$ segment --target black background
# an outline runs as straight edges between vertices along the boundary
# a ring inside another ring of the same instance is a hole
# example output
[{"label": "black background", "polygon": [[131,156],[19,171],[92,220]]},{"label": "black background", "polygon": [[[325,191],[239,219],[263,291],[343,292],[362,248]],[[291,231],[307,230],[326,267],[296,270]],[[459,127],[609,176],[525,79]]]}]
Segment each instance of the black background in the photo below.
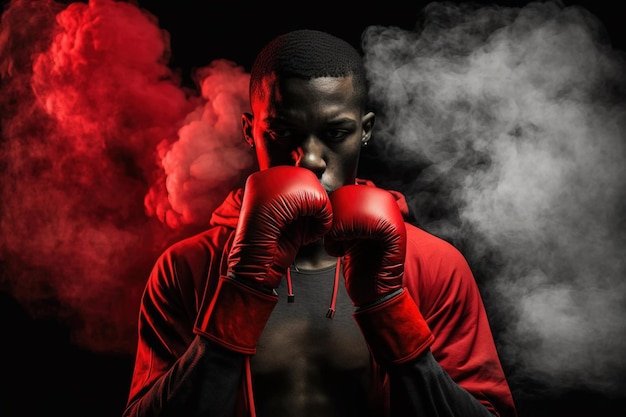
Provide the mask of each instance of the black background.
[{"label": "black background", "polygon": [[[212,59],[225,58],[249,68],[256,53],[269,38],[286,31],[303,27],[330,31],[358,47],[362,31],[370,25],[395,26],[413,30],[427,1],[383,1],[374,3],[325,1],[309,2],[282,6],[275,2],[256,2],[249,4],[233,1],[222,3],[211,12],[202,7],[202,2],[181,2],[142,0],[138,4],[158,17],[160,26],[171,34],[172,66],[181,70],[181,75],[188,80],[193,68],[207,65]],[[616,5],[610,2],[584,1],[563,1],[562,5],[584,7],[603,21],[609,37],[615,47],[623,49],[622,28],[623,23]],[[471,3],[509,7],[522,7],[530,2],[524,1],[477,1]],[[211,40],[210,49],[203,46],[203,40]]]}]

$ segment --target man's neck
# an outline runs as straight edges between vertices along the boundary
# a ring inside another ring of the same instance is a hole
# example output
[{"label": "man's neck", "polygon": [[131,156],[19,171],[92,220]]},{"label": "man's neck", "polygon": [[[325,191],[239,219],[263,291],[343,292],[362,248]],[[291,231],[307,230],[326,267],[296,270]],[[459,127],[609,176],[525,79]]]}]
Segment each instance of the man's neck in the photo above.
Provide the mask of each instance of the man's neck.
[{"label": "man's neck", "polygon": [[294,265],[297,269],[304,270],[313,270],[322,269],[336,264],[337,258],[327,254],[323,246],[323,242],[321,239],[306,246],[303,246],[298,253],[294,261]]}]

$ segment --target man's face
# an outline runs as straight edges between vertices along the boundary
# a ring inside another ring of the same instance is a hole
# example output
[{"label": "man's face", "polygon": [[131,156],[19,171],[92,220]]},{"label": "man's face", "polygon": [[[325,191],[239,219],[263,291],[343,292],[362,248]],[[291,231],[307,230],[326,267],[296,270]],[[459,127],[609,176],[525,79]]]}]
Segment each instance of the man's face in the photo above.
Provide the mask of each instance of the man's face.
[{"label": "man's face", "polygon": [[279,165],[293,165],[307,168],[315,173],[326,190],[330,192],[343,185],[354,184],[362,142],[369,140],[374,120],[373,112],[364,115],[354,96],[351,77],[326,77],[307,80],[292,78],[279,80],[269,77],[264,81],[265,98],[255,98],[251,104],[254,115],[246,114],[243,119],[244,131],[247,140],[255,145],[259,168],[264,169]]}]

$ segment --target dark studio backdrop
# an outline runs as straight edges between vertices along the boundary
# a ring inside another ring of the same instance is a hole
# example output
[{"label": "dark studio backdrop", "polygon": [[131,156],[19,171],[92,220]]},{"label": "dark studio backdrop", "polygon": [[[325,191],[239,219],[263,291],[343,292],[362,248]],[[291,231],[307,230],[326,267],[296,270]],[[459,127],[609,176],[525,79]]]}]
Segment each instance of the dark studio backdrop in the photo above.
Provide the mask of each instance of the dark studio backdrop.
[{"label": "dark studio backdrop", "polygon": [[239,114],[247,107],[247,75],[254,55],[271,37],[294,28],[324,29],[341,36],[363,50],[372,85],[372,103],[378,114],[374,140],[362,156],[361,176],[405,193],[419,226],[454,243],[468,258],[484,297],[500,353],[522,417],[554,417],[576,415],[626,416],[626,349],[625,110],[626,65],[619,7],[587,2],[521,2],[441,3],[385,1],[375,5],[310,2],[282,9],[269,4],[145,1],[123,3],[106,0],[87,2],[20,1],[4,1],[0,33],[0,172],[0,373],[4,382],[0,395],[0,416],[120,416],[128,391],[136,339],[136,316],[144,283],[157,256],[169,244],[201,229],[230,187],[240,183],[254,165],[240,133]]}]

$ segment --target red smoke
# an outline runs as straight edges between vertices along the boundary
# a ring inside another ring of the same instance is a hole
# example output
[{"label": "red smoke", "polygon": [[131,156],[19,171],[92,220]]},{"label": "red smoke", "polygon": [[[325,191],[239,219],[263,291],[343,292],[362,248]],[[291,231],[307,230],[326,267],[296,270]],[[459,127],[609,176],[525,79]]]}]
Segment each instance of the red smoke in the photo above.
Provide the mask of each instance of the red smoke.
[{"label": "red smoke", "polygon": [[[240,132],[240,115],[247,105],[248,76],[241,67],[224,60],[216,60],[209,66],[198,71],[199,84],[204,102],[188,115],[178,134],[178,140],[174,143],[162,142],[159,146],[159,155],[163,168],[161,180],[152,187],[145,200],[149,215],[155,214],[162,221],[174,228],[187,224],[201,224],[206,223],[212,211],[223,198],[231,187],[240,182],[251,169],[253,162],[250,151],[241,146],[245,143]],[[168,198],[164,198],[164,191]]]},{"label": "red smoke", "polygon": [[140,294],[154,259],[167,243],[207,221],[210,213],[230,188],[250,169],[252,161],[239,132],[238,120],[246,102],[247,74],[234,64],[220,60],[197,72],[196,79],[201,93],[185,90],[169,66],[169,38],[152,15],[129,3],[100,0],[63,5],[50,1],[19,1],[12,1],[3,12],[0,36],[0,72],[2,79],[0,106],[2,137],[0,145],[3,178],[0,205],[2,287],[34,316],[61,318],[70,328],[70,335],[76,344],[98,351],[133,351],[135,324]]}]

